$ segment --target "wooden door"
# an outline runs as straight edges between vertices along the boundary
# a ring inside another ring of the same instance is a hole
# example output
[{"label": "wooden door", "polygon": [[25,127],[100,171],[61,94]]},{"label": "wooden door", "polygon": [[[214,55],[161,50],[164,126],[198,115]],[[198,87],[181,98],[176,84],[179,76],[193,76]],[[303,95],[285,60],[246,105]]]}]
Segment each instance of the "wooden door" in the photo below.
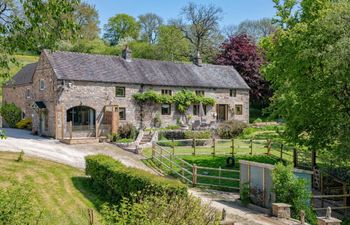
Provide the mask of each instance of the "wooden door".
[{"label": "wooden door", "polygon": [[221,104],[217,105],[217,119],[219,122],[224,121],[228,120],[227,119],[228,113],[228,105],[224,104]]}]

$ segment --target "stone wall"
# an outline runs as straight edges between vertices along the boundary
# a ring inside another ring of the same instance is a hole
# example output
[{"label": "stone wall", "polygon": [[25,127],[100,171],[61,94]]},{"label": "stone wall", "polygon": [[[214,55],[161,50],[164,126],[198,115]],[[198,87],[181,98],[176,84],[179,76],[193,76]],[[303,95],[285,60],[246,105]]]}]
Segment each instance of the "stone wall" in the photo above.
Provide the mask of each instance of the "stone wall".
[{"label": "stone wall", "polygon": [[[47,115],[48,119],[47,120],[48,124],[46,125],[47,129],[40,130],[40,116],[38,111],[33,111],[33,129],[32,127],[34,133],[41,133],[41,135],[49,136],[54,137],[56,136],[56,94],[58,85],[53,71],[45,54],[43,52],[40,57],[39,62],[33,77],[33,82],[32,86],[33,100],[36,101],[43,101],[47,108]],[[45,86],[44,90],[40,90],[40,80],[44,80]]]},{"label": "stone wall", "polygon": [[[9,86],[3,87],[3,103],[14,103],[17,107],[21,108],[22,114],[24,118],[32,117],[32,107],[31,107],[33,99],[33,94],[31,89],[31,84],[26,85],[14,86]],[[28,88],[30,91],[29,96],[27,96],[27,92]]]}]

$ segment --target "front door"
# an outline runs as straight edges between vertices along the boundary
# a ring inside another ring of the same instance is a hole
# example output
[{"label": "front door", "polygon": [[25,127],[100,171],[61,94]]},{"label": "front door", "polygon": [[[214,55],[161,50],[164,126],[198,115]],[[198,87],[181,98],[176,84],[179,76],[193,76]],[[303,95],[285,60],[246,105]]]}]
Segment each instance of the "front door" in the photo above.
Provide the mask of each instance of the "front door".
[{"label": "front door", "polygon": [[42,135],[45,130],[46,126],[46,113],[44,112],[40,112],[40,124],[39,131],[39,135]]},{"label": "front door", "polygon": [[218,105],[217,106],[217,119],[219,122],[224,121],[228,120],[227,119],[227,115],[228,115],[227,111],[228,109],[228,105],[224,104],[220,104]]}]

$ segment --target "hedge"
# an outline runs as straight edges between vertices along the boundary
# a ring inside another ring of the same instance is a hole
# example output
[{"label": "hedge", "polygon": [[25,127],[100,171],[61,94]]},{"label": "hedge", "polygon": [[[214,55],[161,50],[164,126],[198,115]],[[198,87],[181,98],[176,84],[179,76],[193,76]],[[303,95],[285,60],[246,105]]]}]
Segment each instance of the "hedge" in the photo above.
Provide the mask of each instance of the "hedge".
[{"label": "hedge", "polygon": [[111,202],[119,202],[123,197],[127,198],[136,193],[140,193],[143,195],[163,195],[165,194],[171,196],[187,196],[187,186],[179,182],[179,181],[167,179],[163,177],[159,177],[143,170],[127,167],[118,161],[109,156],[103,155],[94,155],[85,157],[86,165],[86,174],[90,176],[92,180],[94,188],[101,194],[102,194]]}]

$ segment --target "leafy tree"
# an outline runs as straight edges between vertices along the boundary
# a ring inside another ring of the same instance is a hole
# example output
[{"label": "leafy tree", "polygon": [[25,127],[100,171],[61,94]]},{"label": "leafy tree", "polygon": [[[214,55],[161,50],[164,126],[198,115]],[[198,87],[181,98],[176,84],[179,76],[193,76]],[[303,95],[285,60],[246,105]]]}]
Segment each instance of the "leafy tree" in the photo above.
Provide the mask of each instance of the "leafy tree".
[{"label": "leafy tree", "polygon": [[273,186],[273,190],[276,196],[276,202],[286,203],[291,204],[292,218],[299,218],[300,212],[302,210],[306,211],[306,216],[308,221],[313,224],[316,224],[316,218],[315,214],[307,204],[310,200],[311,196],[311,192],[306,185],[305,180],[297,178],[294,174],[292,165],[286,166],[285,167],[282,163],[278,163],[272,173]]},{"label": "leafy tree", "polygon": [[57,48],[60,40],[73,39],[76,35],[76,31],[78,27],[74,20],[71,16],[66,16],[72,14],[79,0],[73,0],[69,1],[63,0],[25,0],[15,1],[8,0],[0,2],[0,66],[1,76],[8,78],[9,76],[9,62],[15,62],[14,55],[16,51],[23,50],[32,50],[39,51],[45,48],[53,49]]},{"label": "leafy tree", "polygon": [[175,26],[170,25],[168,26],[161,26],[159,29],[159,33],[158,44],[157,44],[159,51],[162,60],[175,61],[184,61],[188,59],[189,44],[188,40],[183,37],[182,31]]},{"label": "leafy tree", "polygon": [[185,38],[188,39],[191,44],[196,55],[202,52],[211,52],[211,51],[221,37],[219,30],[219,22],[221,19],[222,9],[217,7],[213,5],[198,5],[192,2],[191,2],[182,9],[181,16],[178,20],[171,21],[171,24],[176,26],[183,31]]},{"label": "leafy tree", "polygon": [[75,10],[74,12],[74,16],[76,20],[76,22],[79,26],[80,27],[79,31],[81,38],[89,40],[93,40],[98,38],[100,30],[98,26],[99,22],[99,16],[95,6],[89,4],[85,2],[83,2],[78,5],[77,5]]},{"label": "leafy tree", "polygon": [[117,45],[121,39],[129,37],[136,39],[139,37],[140,29],[140,25],[135,19],[135,18],[129,15],[125,14],[119,14],[115,16],[110,18],[108,22],[105,26],[104,28],[105,32],[104,34],[104,38],[109,41],[111,45]]},{"label": "leafy tree", "polygon": [[276,26],[273,23],[272,19],[266,18],[262,18],[264,19],[254,20],[246,20],[242,22],[237,26],[228,26],[224,28],[224,32],[227,36],[229,39],[229,37],[241,34],[246,34],[252,39],[257,42],[257,41],[263,37],[269,36],[272,33],[276,30]]},{"label": "leafy tree", "polygon": [[141,15],[137,18],[139,18],[139,23],[141,27],[141,38],[142,40],[147,42],[150,44],[155,44],[155,43],[157,40],[158,36],[159,28],[163,23],[163,19],[157,15],[153,13],[146,13],[148,14]]},{"label": "leafy tree", "polygon": [[350,85],[349,62],[350,51],[349,47],[350,43],[350,25],[349,21],[350,15],[350,0],[341,0],[336,2],[318,1],[304,1],[300,4],[307,7],[302,8],[299,22],[293,26],[283,30],[279,30],[271,37],[264,40],[261,44],[265,50],[268,63],[262,70],[266,78],[270,80],[276,92],[270,109],[277,115],[283,116],[287,123],[286,135],[290,140],[307,146],[314,151],[322,151],[327,150],[338,165],[345,164],[350,158]]},{"label": "leafy tree", "polygon": [[220,48],[220,52],[215,61],[216,64],[225,65],[232,65],[240,74],[247,83],[251,89],[252,102],[258,103],[262,105],[266,105],[271,94],[268,82],[264,79],[260,73],[260,68],[263,62],[263,58],[261,53],[255,43],[246,34],[242,34],[237,36],[233,36],[228,40],[223,43]]},{"label": "leafy tree", "polygon": [[160,53],[157,49],[157,46],[150,44],[147,42],[138,41],[134,41],[129,43],[130,49],[132,50],[132,54],[134,58],[150,59],[155,60],[159,60],[160,58]]},{"label": "leafy tree", "polygon": [[17,123],[21,120],[21,109],[18,107],[13,103],[6,103],[1,106],[0,111],[1,115],[4,119],[9,127],[14,128],[15,128]]}]

